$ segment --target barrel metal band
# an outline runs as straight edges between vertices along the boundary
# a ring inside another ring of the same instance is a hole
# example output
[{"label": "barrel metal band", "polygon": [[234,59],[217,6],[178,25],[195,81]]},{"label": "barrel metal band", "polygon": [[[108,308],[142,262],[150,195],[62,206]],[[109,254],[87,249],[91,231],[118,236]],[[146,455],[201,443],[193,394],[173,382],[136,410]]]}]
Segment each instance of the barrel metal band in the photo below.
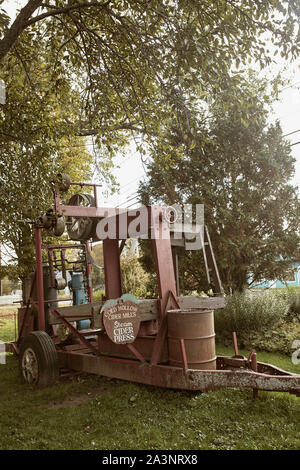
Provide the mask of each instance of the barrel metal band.
[{"label": "barrel metal band", "polygon": [[[194,337],[188,338],[189,337],[184,337],[184,340],[192,340],[207,339],[214,338],[216,336],[215,332],[214,334],[207,336]],[[168,335],[168,339],[173,339],[177,340],[180,339],[180,338]]]}]

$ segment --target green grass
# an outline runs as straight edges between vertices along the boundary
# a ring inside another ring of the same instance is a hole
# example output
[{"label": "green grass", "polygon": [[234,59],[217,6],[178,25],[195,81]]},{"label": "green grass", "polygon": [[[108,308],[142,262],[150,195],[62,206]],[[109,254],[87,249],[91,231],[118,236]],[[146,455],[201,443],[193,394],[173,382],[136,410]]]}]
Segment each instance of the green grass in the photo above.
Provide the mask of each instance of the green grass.
[{"label": "green grass", "polygon": [[[60,384],[47,389],[39,390],[23,383],[19,375],[17,359],[12,355],[7,355],[7,365],[0,365],[0,449],[156,449],[300,449],[300,400],[290,394],[263,392],[259,392],[259,400],[253,400],[252,390],[226,389],[206,394],[161,389],[97,376],[78,376],[71,379],[61,379]],[[267,353],[258,353],[258,359],[295,372],[299,371],[299,366],[294,366],[289,357]],[[233,355],[233,348],[218,346],[218,355]],[[3,339],[2,330],[0,327],[0,339]],[[248,356],[249,351],[239,351]]]},{"label": "green grass", "polygon": [[6,342],[15,341],[15,332],[14,319],[12,318],[5,318],[7,317],[1,318],[1,315],[0,318],[0,340]]}]

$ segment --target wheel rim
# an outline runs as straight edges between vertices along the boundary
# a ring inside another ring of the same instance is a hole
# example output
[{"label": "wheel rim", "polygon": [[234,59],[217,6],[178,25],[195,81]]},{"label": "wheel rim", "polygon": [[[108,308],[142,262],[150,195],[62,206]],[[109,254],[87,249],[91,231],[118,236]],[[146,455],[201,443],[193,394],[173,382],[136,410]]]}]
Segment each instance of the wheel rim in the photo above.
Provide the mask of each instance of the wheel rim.
[{"label": "wheel rim", "polygon": [[22,370],[23,376],[28,383],[36,383],[38,379],[38,362],[36,356],[34,352],[31,348],[27,348],[24,352],[22,359]]},{"label": "wheel rim", "polygon": [[[83,217],[69,216],[67,220],[67,231],[70,238],[76,240],[84,240],[90,238],[93,234],[92,232],[94,224],[94,220],[88,217]],[[86,207],[94,207],[94,199],[91,195],[87,194],[75,194],[69,199],[68,205]]]}]

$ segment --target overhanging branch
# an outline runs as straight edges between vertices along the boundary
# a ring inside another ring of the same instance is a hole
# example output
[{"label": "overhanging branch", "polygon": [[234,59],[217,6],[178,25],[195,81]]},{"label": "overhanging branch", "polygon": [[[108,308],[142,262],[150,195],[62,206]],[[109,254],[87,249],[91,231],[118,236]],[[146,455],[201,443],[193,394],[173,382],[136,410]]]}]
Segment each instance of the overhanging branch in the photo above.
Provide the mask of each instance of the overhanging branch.
[{"label": "overhanging branch", "polygon": [[73,5],[69,5],[65,7],[57,9],[54,9],[50,11],[46,12],[31,19],[26,23],[25,27],[27,27],[31,25],[48,17],[60,15],[66,13],[68,13],[73,10],[78,10],[84,8],[93,7],[97,7],[104,8],[109,5],[109,4],[111,0],[107,0],[109,1],[103,3],[95,2],[89,2]]},{"label": "overhanging branch", "polygon": [[[138,127],[133,124],[128,123],[125,123],[114,126],[111,131],[126,130],[133,131],[141,133],[145,133],[145,129]],[[76,135],[81,137],[88,136],[94,136],[98,134],[101,130],[100,128],[93,128],[91,129],[80,129],[77,133],[76,131]]]},{"label": "overhanging branch", "polygon": [[26,28],[26,24],[29,19],[34,12],[41,6],[43,0],[29,0],[26,6],[22,8],[20,12],[11,26],[6,32],[4,36],[0,42],[0,60],[2,60],[11,48],[24,29]]},{"label": "overhanging branch", "polygon": [[5,57],[21,34],[27,27],[46,18],[68,13],[73,10],[79,10],[84,8],[95,7],[104,8],[108,6],[111,0],[102,3],[98,2],[90,2],[74,4],[61,8],[53,9],[32,18],[33,13],[40,7],[45,7],[50,8],[50,6],[43,4],[43,0],[29,0],[26,6],[22,8],[10,28],[8,28],[0,42],[0,62]]}]

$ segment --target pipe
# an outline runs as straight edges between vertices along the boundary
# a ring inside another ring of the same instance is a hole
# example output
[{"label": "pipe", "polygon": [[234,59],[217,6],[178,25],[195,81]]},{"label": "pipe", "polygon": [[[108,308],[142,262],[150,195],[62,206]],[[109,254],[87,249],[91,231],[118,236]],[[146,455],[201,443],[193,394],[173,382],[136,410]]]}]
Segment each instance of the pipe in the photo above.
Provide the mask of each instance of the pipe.
[{"label": "pipe", "polygon": [[41,229],[36,227],[35,232],[35,237],[36,259],[36,269],[37,291],[38,317],[38,329],[41,331],[45,331],[45,320],[44,299],[43,276],[42,257],[42,251],[41,244],[42,240],[41,233]]}]

